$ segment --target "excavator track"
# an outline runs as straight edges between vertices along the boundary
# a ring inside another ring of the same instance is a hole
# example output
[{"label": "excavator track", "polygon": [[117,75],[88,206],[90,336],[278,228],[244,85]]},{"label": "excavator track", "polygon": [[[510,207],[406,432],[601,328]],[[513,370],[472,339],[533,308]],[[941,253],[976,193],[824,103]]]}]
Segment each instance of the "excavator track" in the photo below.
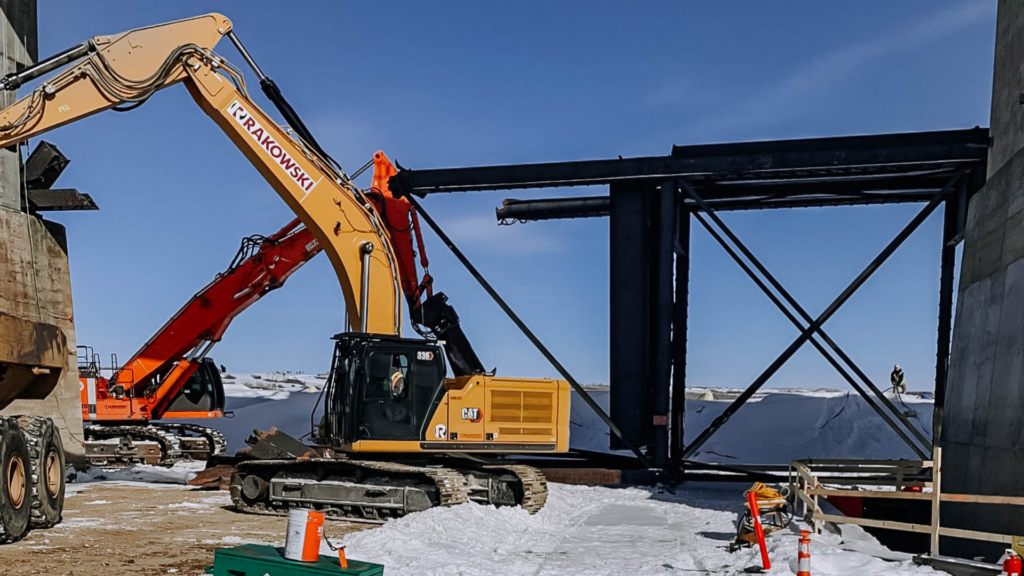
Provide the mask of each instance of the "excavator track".
[{"label": "excavator track", "polygon": [[121,467],[141,463],[169,466],[180,460],[182,456],[181,446],[178,437],[169,431],[155,425],[138,426],[120,425],[94,425],[85,427],[86,446],[86,455],[92,465],[107,467]]},{"label": "excavator track", "polygon": [[425,474],[433,480],[437,486],[441,506],[449,507],[469,501],[470,493],[463,475],[456,470],[450,468],[413,466],[405,464],[382,461],[356,461],[357,464],[365,468],[387,472],[408,472]]},{"label": "excavator track", "polygon": [[521,483],[522,495],[521,507],[531,514],[535,514],[545,505],[548,492],[546,478],[540,470],[531,466],[521,465],[490,465],[484,469],[497,470],[503,470],[515,474]]},{"label": "excavator track", "polygon": [[[153,424],[177,436],[182,448],[182,459],[206,460],[213,456],[217,456],[225,454],[227,450],[227,442],[225,437],[219,430],[195,424],[183,423],[163,423]],[[201,445],[197,446],[194,440],[198,438],[205,439],[205,446]]]},{"label": "excavator track", "polygon": [[542,473],[533,467],[521,465],[502,466],[498,465],[461,469],[442,466],[426,466],[375,460],[323,459],[300,460],[261,460],[244,462],[236,466],[230,485],[231,498],[237,510],[249,513],[284,515],[291,507],[306,507],[324,511],[329,518],[378,522],[439,506],[449,507],[472,501],[484,504],[521,506],[533,515],[544,506],[547,496],[547,483]]},{"label": "excavator track", "polygon": [[169,466],[184,460],[206,460],[212,456],[223,455],[227,450],[227,441],[222,433],[212,428],[186,423],[152,423],[144,426],[110,425],[94,425],[85,427],[87,456],[93,465],[107,467],[120,467],[138,464]]},{"label": "excavator track", "polygon": [[343,459],[309,459],[305,460],[269,460],[244,462],[236,466],[230,485],[231,498],[237,510],[249,513],[283,515],[292,507],[307,507],[324,511],[329,518],[361,521],[380,522],[437,506],[449,507],[471,501],[465,477],[458,470],[443,467],[423,466],[381,461],[362,461]]}]

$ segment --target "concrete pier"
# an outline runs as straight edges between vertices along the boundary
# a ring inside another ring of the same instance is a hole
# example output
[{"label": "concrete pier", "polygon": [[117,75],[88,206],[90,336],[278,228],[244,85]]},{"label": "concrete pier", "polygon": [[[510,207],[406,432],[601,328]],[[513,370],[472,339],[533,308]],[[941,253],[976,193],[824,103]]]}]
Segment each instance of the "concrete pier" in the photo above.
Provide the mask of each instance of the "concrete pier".
[{"label": "concrete pier", "polygon": [[[74,321],[66,238],[63,226],[28,212],[27,193],[20,178],[21,164],[17,151],[0,149],[0,303],[0,390],[21,388],[20,396],[28,399],[16,401],[3,410],[3,415],[26,414],[52,417],[62,432],[69,463],[84,463],[82,424],[76,356]],[[36,0],[0,0],[0,76],[32,63],[37,57]],[[0,93],[0,103],[5,107],[16,100],[15,94]],[[33,374],[32,368],[47,370],[50,374]]]},{"label": "concrete pier", "polygon": [[[992,145],[989,153],[988,178],[983,189],[971,201],[967,218],[941,439],[944,450],[943,492],[1024,497],[1024,4],[1016,0],[999,0],[991,122]],[[1009,534],[1022,534],[1021,509],[1007,506],[951,504],[942,506],[943,526]],[[968,557],[983,555],[996,559],[1006,546],[943,538],[942,553]]]}]

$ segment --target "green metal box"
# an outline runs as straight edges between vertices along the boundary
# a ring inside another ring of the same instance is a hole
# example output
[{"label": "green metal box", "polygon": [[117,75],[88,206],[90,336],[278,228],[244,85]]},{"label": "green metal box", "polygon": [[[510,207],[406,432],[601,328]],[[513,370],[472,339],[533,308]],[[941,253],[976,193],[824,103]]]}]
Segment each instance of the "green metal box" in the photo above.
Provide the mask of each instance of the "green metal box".
[{"label": "green metal box", "polygon": [[338,558],[321,555],[317,562],[297,562],[284,558],[283,549],[260,545],[248,544],[231,548],[221,549],[215,552],[214,564],[213,568],[207,568],[206,572],[215,576],[318,576],[325,575],[336,576],[340,575],[353,576],[381,576],[384,572],[384,565],[370,563],[349,559],[348,568],[344,569],[340,567]]}]

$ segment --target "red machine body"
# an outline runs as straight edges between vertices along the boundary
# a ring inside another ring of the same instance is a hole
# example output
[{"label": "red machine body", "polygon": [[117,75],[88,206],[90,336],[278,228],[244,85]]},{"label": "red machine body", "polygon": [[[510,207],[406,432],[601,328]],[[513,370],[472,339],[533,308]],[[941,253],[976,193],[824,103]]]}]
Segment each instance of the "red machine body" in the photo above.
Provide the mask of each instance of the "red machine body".
[{"label": "red machine body", "polygon": [[81,370],[82,413],[84,421],[126,422],[155,420],[167,418],[209,418],[223,416],[223,405],[210,410],[173,410],[172,406],[185,385],[201,366],[211,346],[220,340],[231,321],[244,310],[268,293],[280,287],[291,274],[322,250],[309,231],[296,219],[270,237],[254,236],[246,238],[230,266],[190,299],[123,367],[112,367],[114,372],[109,380],[98,375],[98,367],[91,357]]}]

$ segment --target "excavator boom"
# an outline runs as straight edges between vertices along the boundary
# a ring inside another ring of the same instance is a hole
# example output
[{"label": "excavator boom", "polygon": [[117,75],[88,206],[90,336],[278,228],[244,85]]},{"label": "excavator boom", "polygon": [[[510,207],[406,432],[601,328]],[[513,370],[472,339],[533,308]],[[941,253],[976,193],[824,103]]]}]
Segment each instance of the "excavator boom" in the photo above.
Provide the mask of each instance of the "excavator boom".
[{"label": "excavator boom", "polygon": [[192,297],[121,367],[106,385],[103,396],[109,396],[113,387],[119,387],[119,395],[132,404],[93,414],[90,420],[146,420],[162,418],[184,384],[195,371],[214,343],[219,342],[233,319],[266,294],[281,287],[289,276],[321,251],[320,245],[309,230],[294,220],[272,236],[251,236],[243,239],[241,247],[229,266]]},{"label": "excavator boom", "polygon": [[125,109],[140,105],[158,91],[182,81],[199,106],[216,122],[312,233],[330,259],[338,275],[353,331],[383,334],[400,334],[401,312],[399,278],[386,230],[366,198],[330,160],[298,135],[290,135],[249,99],[241,73],[211,50],[227,34],[239,48],[229,19],[219,14],[211,14],[96,38],[3,80],[6,87],[32,80],[65,63],[72,64],[0,114],[0,147],[10,146],[68,123],[111,108]]},{"label": "excavator boom", "polygon": [[281,287],[288,277],[322,250],[310,231],[296,219],[271,236],[256,235],[245,238],[227,269],[196,294],[163,325],[135,355],[108,380],[84,367],[80,372],[83,420],[92,425],[86,427],[86,454],[94,464],[105,465],[136,463],[169,464],[181,456],[199,460],[221,453],[227,448],[223,436],[215,430],[194,424],[152,422],[170,418],[204,419],[223,416],[224,395],[217,367],[206,356],[236,316],[267,294]]}]

